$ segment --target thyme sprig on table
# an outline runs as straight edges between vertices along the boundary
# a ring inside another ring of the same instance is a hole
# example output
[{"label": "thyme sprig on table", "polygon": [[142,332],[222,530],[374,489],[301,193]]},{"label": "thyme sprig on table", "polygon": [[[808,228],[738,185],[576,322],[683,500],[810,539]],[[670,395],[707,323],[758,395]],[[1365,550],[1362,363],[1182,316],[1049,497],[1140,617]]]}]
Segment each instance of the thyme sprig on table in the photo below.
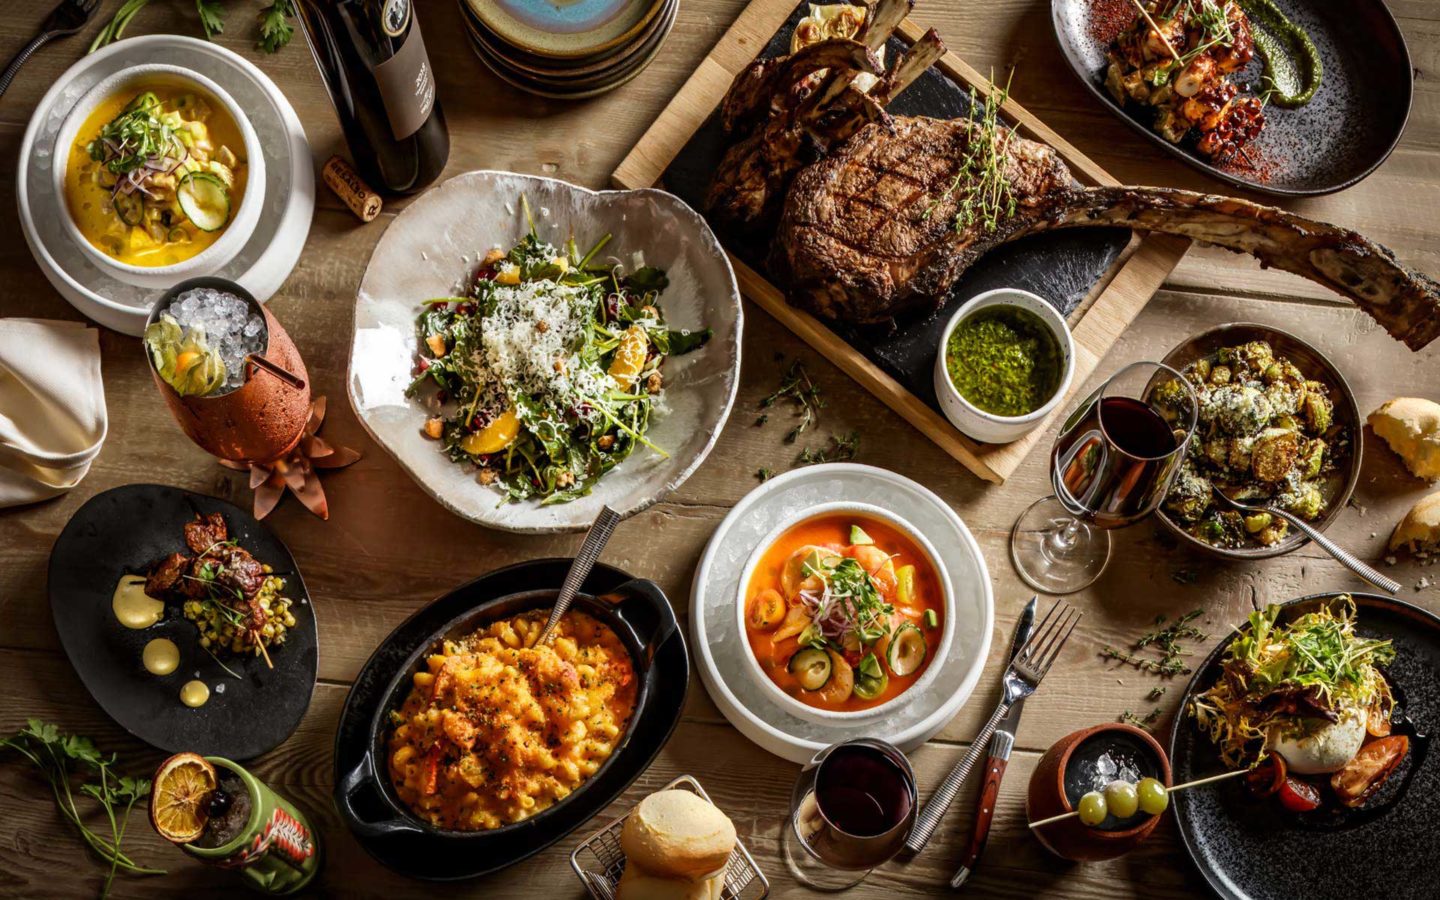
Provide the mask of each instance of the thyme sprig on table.
[{"label": "thyme sprig on table", "polygon": [[[131,811],[137,802],[150,795],[151,783],[148,779],[120,775],[114,770],[117,756],[102,754],[91,739],[76,735],[62,734],[56,725],[30,717],[25,728],[11,737],[0,741],[0,748],[14,750],[30,761],[48,779],[56,803],[63,817],[73,825],[90,848],[111,865],[100,894],[107,896],[117,871],[135,874],[165,874],[165,870],[143,866],[132,859],[121,849]],[[109,830],[108,837],[94,831],[86,824],[76,795],[88,796],[102,807]],[[76,772],[83,776],[78,786],[72,783]]]},{"label": "thyme sprig on table", "polygon": [[807,448],[801,451],[798,460],[801,465],[809,465],[852,460],[858,454],[859,432],[852,431],[848,435],[840,436],[831,435],[827,446],[820,448]]},{"label": "thyme sprig on table", "polygon": [[[1144,634],[1134,642],[1131,653],[1111,646],[1104,647],[1101,652],[1102,657],[1131,665],[1141,670],[1164,676],[1189,674],[1192,670],[1183,663],[1183,658],[1192,654],[1180,642],[1187,640],[1207,641],[1209,635],[1190,624],[1202,614],[1203,610],[1196,609],[1180,617],[1170,624],[1164,625],[1166,617],[1162,615],[1155,618],[1155,626],[1162,626]],[[1138,651],[1153,647],[1155,656],[1142,655]]]},{"label": "thyme sprig on table", "polygon": [[[785,436],[785,443],[794,443],[802,433],[818,422],[819,412],[826,404],[819,387],[814,384],[801,360],[795,359],[787,369],[778,388],[759,402],[760,409],[768,409],[782,401],[788,401],[795,405],[799,420]],[[762,414],[757,420],[756,425],[763,425],[768,419],[768,414]]]}]

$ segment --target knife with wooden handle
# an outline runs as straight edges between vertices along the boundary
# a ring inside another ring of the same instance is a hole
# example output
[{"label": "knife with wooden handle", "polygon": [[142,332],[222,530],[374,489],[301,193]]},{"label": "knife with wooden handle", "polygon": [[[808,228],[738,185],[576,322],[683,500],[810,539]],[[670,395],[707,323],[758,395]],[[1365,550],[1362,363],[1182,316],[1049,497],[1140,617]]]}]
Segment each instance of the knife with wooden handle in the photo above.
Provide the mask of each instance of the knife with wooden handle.
[{"label": "knife with wooden handle", "polygon": [[[961,866],[949,882],[952,888],[961,888],[973,872],[984,849],[992,823],[1000,786],[1014,745],[1015,732],[1024,704],[1023,700],[1014,703],[992,735],[976,809],[975,824],[970,844]],[[1023,647],[1033,631],[1038,600],[1038,595],[1030,600],[1020,615],[1012,641],[1011,658]]]}]

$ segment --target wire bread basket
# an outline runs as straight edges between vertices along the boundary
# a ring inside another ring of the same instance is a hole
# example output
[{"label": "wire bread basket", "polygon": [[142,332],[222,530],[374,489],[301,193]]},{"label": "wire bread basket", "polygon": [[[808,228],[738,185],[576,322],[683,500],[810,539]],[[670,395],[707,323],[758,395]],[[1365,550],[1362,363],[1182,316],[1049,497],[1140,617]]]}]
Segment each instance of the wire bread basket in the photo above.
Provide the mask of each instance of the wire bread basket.
[{"label": "wire bread basket", "polygon": [[[620,845],[620,834],[628,813],[579,843],[570,858],[572,868],[595,900],[616,900],[617,884],[625,867],[626,859]],[[763,900],[769,895],[769,883],[742,842],[738,840],[725,869],[722,900]],[[679,789],[692,791],[710,803],[710,798],[695,778],[685,774],[665,786],[662,790]]]}]

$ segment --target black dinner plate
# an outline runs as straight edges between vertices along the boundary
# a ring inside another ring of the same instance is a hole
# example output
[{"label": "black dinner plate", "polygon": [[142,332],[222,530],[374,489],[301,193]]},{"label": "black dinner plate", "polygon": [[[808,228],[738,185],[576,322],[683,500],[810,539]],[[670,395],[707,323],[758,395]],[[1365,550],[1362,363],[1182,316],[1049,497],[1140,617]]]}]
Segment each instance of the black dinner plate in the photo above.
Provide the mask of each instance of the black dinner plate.
[{"label": "black dinner plate", "polygon": [[[1186,850],[1214,892],[1227,900],[1277,900],[1382,897],[1392,900],[1436,897],[1436,867],[1440,860],[1440,755],[1428,752],[1434,739],[1412,739],[1410,757],[1365,808],[1307,820],[1284,811],[1276,802],[1252,799],[1239,778],[1174,794],[1174,809]],[[1364,636],[1393,640],[1397,653],[1387,670],[1403,711],[1419,733],[1432,737],[1440,727],[1440,617],[1398,600],[1373,594],[1351,593],[1357,605],[1357,631]],[[1184,714],[1177,717],[1169,749],[1176,784],[1226,771],[1214,746]],[[1199,666],[1182,699],[1182,710],[1193,695],[1215,683],[1226,640]],[[1322,602],[1337,595],[1332,591],[1290,601],[1285,607]]]},{"label": "black dinner plate", "polygon": [[[1277,7],[1292,21],[1307,30],[1321,57],[1324,72],[1315,97],[1306,105],[1290,110],[1271,104],[1265,107],[1266,126],[1252,146],[1259,173],[1249,166],[1216,166],[1186,142],[1172,144],[1152,129],[1147,111],[1136,104],[1119,105],[1104,87],[1105,54],[1112,38],[1092,15],[1095,10],[1134,12],[1129,0],[1052,0],[1052,20],[1060,51],[1078,78],[1106,107],[1148,139],[1202,172],[1228,183],[1275,196],[1305,196],[1332,193],[1358,183],[1384,162],[1400,139],[1409,116],[1413,90],[1413,70],[1406,42],[1395,20],[1382,0],[1275,0]],[[1263,69],[1258,55],[1234,78],[1237,84],[1258,87]]]},{"label": "black dinner plate", "polygon": [[[335,739],[335,803],[341,815],[367,853],[399,874],[432,881],[453,881],[480,876],[518,863],[578,829],[615,800],[649,766],[678,725],[689,681],[689,661],[682,630],[666,597],[654,584],[598,563],[584,582],[576,607],[602,617],[631,648],[642,683],[630,726],[606,763],[567,798],[530,819],[495,830],[465,833],[441,832],[404,813],[389,787],[378,731],[385,726],[386,712],[403,701],[416,660],[442,635],[530,609],[547,608],[570,566],[570,559],[543,559],[503,568],[455,588],[403,622],[377,648],[361,670],[347,698]],[[600,597],[618,599],[614,604],[593,599]]]},{"label": "black dinner plate", "polygon": [[[190,751],[240,760],[254,758],[283,742],[297,727],[310,703],[318,665],[317,625],[313,606],[294,560],[282,542],[245,510],[223,500],[163,485],[133,484],[108,490],[89,499],[68,522],[53,547],[49,561],[48,594],[57,631],[70,662],[95,700],[119,724],[142,741],[168,752]],[[182,529],[196,514],[222,513],[231,537],[284,579],[296,621],[283,644],[269,650],[275,668],[268,668],[262,658],[245,654],[222,657],[239,679],[227,673],[199,644],[195,625],[182,617],[178,604],[169,604],[160,623],[140,631],[124,627],[112,613],[112,595],[117,582],[125,574],[143,574],[151,562],[185,548]],[[162,636],[173,640],[180,652],[180,666],[167,677],[146,672],[140,658],[146,642]],[[204,681],[212,690],[208,702],[196,710],[179,700],[180,687],[194,677]]]}]

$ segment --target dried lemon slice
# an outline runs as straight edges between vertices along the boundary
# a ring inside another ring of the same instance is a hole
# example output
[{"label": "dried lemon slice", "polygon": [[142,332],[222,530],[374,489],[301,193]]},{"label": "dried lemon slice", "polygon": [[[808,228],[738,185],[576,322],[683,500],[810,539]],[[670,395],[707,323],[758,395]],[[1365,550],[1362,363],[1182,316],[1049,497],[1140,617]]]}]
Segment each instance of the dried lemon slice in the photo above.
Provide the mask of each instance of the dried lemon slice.
[{"label": "dried lemon slice", "polygon": [[172,756],[161,764],[154,779],[150,807],[151,823],[161,836],[175,843],[187,843],[199,837],[207,824],[210,803],[217,786],[217,778],[214,766],[196,753],[186,752]]}]

